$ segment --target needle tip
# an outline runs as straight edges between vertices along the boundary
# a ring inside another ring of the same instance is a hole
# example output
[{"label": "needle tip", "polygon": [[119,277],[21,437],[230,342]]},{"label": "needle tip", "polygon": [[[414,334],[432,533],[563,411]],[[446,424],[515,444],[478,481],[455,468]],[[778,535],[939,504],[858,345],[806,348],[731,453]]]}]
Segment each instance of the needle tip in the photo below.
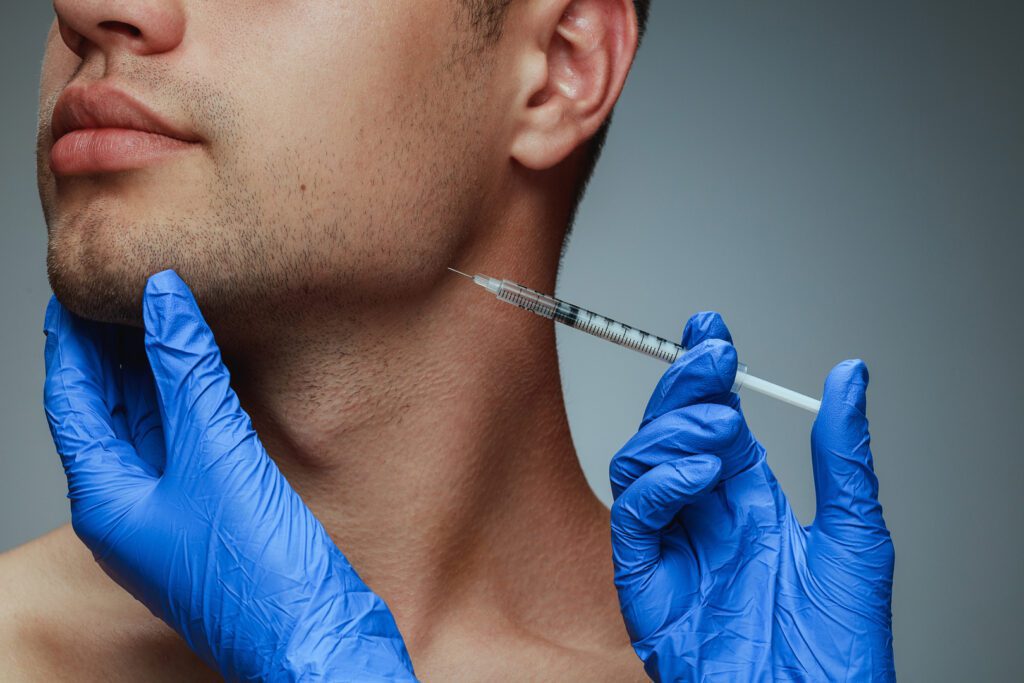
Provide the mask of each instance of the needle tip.
[{"label": "needle tip", "polygon": [[453,268],[449,267],[448,270],[452,272],[467,278],[472,279],[473,279],[472,276],[466,274]]}]

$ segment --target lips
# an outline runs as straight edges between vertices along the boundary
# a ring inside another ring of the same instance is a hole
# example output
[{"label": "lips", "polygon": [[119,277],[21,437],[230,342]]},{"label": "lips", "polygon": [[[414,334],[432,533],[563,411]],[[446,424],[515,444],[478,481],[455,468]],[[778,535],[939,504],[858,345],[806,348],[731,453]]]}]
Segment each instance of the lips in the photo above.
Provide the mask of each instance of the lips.
[{"label": "lips", "polygon": [[142,168],[198,146],[201,141],[197,136],[171,123],[122,91],[105,84],[94,84],[86,86],[69,86],[61,96],[53,112],[51,129],[55,141],[50,153],[50,168],[57,175],[73,175],[115,172]]}]

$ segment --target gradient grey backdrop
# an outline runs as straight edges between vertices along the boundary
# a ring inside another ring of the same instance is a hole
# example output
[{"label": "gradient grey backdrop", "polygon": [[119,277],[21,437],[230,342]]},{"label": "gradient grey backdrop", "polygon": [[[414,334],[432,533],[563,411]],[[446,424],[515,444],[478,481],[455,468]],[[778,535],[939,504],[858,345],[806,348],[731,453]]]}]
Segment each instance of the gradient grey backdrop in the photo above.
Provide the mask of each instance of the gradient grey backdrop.
[{"label": "gradient grey backdrop", "polygon": [[[815,395],[831,365],[846,357],[863,357],[870,366],[869,413],[883,505],[898,550],[894,610],[897,670],[906,681],[1018,680],[1024,579],[1021,426],[1024,421],[1021,235],[1024,213],[1024,48],[1021,3],[745,2],[656,0],[650,32],[628,84],[607,149],[581,213],[559,285],[563,297],[666,336],[677,337],[691,312],[718,309],[730,324],[743,360],[762,376]],[[68,520],[65,483],[41,411],[42,315],[49,293],[44,270],[45,235],[35,193],[33,152],[38,64],[51,11],[45,2],[7,4],[0,53],[3,72],[0,288],[0,550],[19,544]],[[611,455],[632,434],[663,365],[580,335],[559,330],[569,416],[584,466],[594,487],[607,500],[606,468]],[[808,447],[809,415],[748,395],[747,416],[803,521],[813,519],[813,493]]]}]

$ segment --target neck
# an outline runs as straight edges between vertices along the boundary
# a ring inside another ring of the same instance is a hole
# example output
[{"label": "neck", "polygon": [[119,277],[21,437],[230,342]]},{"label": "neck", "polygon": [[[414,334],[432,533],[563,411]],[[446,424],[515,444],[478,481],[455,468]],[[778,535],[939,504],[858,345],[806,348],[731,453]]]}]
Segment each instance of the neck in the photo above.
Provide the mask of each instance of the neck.
[{"label": "neck", "polygon": [[[435,625],[440,613],[460,604],[500,603],[509,620],[527,628],[550,616],[554,600],[575,601],[574,610],[586,613],[579,603],[595,602],[593,584],[600,582],[600,611],[612,591],[606,510],[589,489],[576,458],[564,409],[553,324],[498,301],[464,279],[439,269],[435,287],[410,306],[395,304],[358,314],[356,330],[350,310],[345,321],[320,320],[313,326],[276,332],[273,348],[248,346],[244,355],[224,350],[234,385],[269,453],[364,579],[392,608],[408,642]],[[480,266],[542,288],[554,288],[553,268],[549,279],[478,262]],[[552,577],[565,576],[569,564],[574,586],[556,585]],[[537,586],[548,586],[557,598]]]}]

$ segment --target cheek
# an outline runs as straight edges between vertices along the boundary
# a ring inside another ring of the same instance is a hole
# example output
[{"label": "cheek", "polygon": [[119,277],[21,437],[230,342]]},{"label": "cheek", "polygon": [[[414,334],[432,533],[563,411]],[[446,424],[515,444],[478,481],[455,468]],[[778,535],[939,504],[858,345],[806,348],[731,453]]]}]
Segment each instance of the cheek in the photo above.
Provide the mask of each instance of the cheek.
[{"label": "cheek", "polygon": [[333,262],[359,257],[362,263],[397,273],[416,266],[432,250],[450,251],[453,224],[458,223],[456,194],[467,187],[458,176],[471,171],[461,148],[463,123],[453,119],[448,102],[452,97],[439,54],[401,54],[340,42],[329,56],[279,51],[276,60],[244,71],[233,90],[246,99],[241,107],[247,120],[239,132],[243,139],[235,150],[238,169],[246,169],[276,202],[266,209],[276,217],[275,223],[288,225],[296,249],[314,233],[321,237],[319,255]]},{"label": "cheek", "polygon": [[41,73],[40,96],[41,102],[44,106],[56,98],[64,86],[71,78],[80,64],[80,59],[65,46],[54,23],[48,35]]},{"label": "cheek", "polygon": [[54,196],[54,177],[49,168],[49,150],[52,144],[51,123],[52,113],[57,100],[66,83],[71,79],[80,62],[77,56],[65,46],[57,30],[55,21],[48,35],[40,77],[36,156],[37,183],[43,210],[48,225],[53,214],[55,201]]}]

